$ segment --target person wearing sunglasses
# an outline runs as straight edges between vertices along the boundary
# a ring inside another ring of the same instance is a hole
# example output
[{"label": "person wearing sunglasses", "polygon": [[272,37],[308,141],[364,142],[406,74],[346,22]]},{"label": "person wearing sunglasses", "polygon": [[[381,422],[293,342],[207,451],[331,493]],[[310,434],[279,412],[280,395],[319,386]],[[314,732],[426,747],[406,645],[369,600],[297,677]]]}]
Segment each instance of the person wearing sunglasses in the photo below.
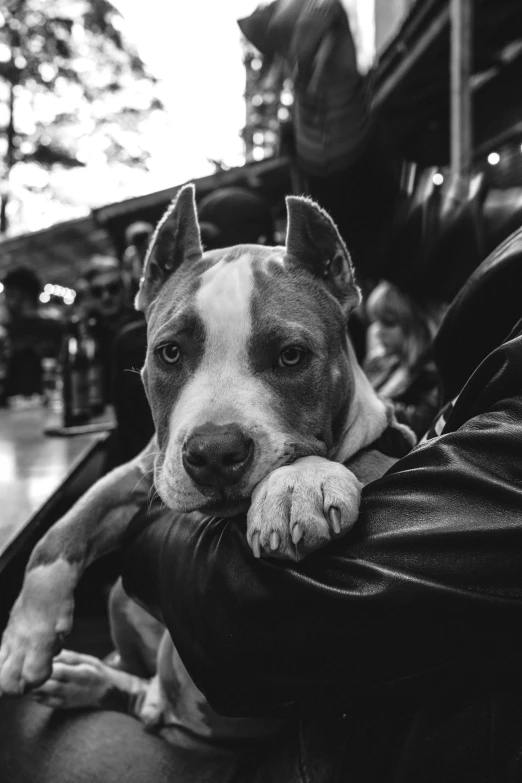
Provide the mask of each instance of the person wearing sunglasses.
[{"label": "person wearing sunglasses", "polygon": [[100,256],[94,258],[86,271],[84,278],[87,284],[87,300],[86,304],[89,314],[108,321],[118,321],[128,305],[127,294],[124,278],[118,260],[111,257]]},{"label": "person wearing sunglasses", "polygon": [[109,256],[95,256],[83,276],[85,284],[85,295],[83,308],[88,318],[93,319],[91,326],[95,336],[100,346],[105,378],[106,398],[111,400],[112,378],[112,348],[115,338],[125,326],[142,318],[141,314],[133,308],[128,281],[117,259]]}]

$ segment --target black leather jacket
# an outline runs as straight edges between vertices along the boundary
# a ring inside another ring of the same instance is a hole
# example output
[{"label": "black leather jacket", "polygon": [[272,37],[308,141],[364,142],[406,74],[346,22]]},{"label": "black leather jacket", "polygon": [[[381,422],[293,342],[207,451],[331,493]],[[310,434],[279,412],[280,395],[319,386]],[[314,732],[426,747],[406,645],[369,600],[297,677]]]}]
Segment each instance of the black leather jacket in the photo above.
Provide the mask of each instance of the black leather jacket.
[{"label": "black leather jacket", "polygon": [[[522,314],[522,230],[508,241],[479,268],[447,314],[452,328],[440,331],[447,347],[436,346],[448,366],[458,366],[458,358],[449,356],[461,331],[473,340],[473,322],[490,325],[487,342],[497,344],[465,383],[442,436],[414,449],[379,480],[366,487],[359,521],[351,534],[295,565],[253,558],[244,538],[244,519],[207,521],[199,524],[164,515],[129,541],[123,566],[126,590],[162,616],[191,675],[217,710],[232,716],[294,709],[299,718],[295,733],[273,748],[266,746],[245,780],[268,781],[299,780],[412,783],[522,780],[522,325],[518,320]],[[509,297],[491,282],[508,279]],[[470,305],[475,300],[491,303],[480,312]]]}]

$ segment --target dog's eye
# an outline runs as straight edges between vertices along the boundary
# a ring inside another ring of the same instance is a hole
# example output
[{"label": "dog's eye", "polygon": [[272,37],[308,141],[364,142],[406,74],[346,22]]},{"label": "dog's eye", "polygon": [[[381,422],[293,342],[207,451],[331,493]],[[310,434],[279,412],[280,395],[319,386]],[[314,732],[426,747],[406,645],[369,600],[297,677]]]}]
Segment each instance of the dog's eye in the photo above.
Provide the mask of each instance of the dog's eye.
[{"label": "dog's eye", "polygon": [[175,365],[180,361],[181,357],[181,352],[179,347],[176,343],[172,342],[160,346],[157,350],[157,354],[163,363],[169,365]]},{"label": "dog's eye", "polygon": [[281,351],[278,361],[278,365],[281,367],[292,368],[298,366],[302,362],[306,355],[306,352],[302,349],[296,346],[290,346]]}]

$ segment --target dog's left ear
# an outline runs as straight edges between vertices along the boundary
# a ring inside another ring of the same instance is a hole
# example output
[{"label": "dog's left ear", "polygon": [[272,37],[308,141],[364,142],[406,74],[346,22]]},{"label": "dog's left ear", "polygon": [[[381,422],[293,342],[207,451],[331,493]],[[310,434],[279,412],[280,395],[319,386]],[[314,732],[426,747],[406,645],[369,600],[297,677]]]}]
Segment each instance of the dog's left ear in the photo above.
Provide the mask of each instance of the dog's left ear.
[{"label": "dog's left ear", "polygon": [[146,256],[143,274],[135,305],[138,310],[146,312],[150,305],[155,299],[166,280],[186,261],[192,262],[201,259],[203,251],[201,243],[195,198],[195,189],[193,183],[182,187],[158,225]]},{"label": "dog's left ear", "polygon": [[289,258],[310,270],[314,275],[323,280],[326,286],[339,302],[345,315],[361,303],[361,292],[355,281],[354,271],[350,256],[335,224],[328,214],[310,199],[303,197],[290,196],[286,198],[288,223],[286,242],[286,251]]}]

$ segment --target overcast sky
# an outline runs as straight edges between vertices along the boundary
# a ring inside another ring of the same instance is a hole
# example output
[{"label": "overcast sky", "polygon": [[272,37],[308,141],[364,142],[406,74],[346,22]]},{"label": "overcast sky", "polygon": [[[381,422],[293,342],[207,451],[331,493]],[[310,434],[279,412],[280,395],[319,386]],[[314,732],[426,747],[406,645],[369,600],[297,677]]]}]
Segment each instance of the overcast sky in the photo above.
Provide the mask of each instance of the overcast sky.
[{"label": "overcast sky", "polygon": [[145,0],[117,0],[116,4],[125,18],[125,29],[154,74],[164,80],[164,98],[169,116],[168,129],[159,131],[154,141],[151,178],[151,189],[168,186],[212,171],[207,158],[223,159],[232,166],[242,163],[242,144],[239,133],[244,123],[245,113],[243,97],[245,74],[242,63],[239,30],[235,20],[251,12],[258,3],[254,0]]}]

